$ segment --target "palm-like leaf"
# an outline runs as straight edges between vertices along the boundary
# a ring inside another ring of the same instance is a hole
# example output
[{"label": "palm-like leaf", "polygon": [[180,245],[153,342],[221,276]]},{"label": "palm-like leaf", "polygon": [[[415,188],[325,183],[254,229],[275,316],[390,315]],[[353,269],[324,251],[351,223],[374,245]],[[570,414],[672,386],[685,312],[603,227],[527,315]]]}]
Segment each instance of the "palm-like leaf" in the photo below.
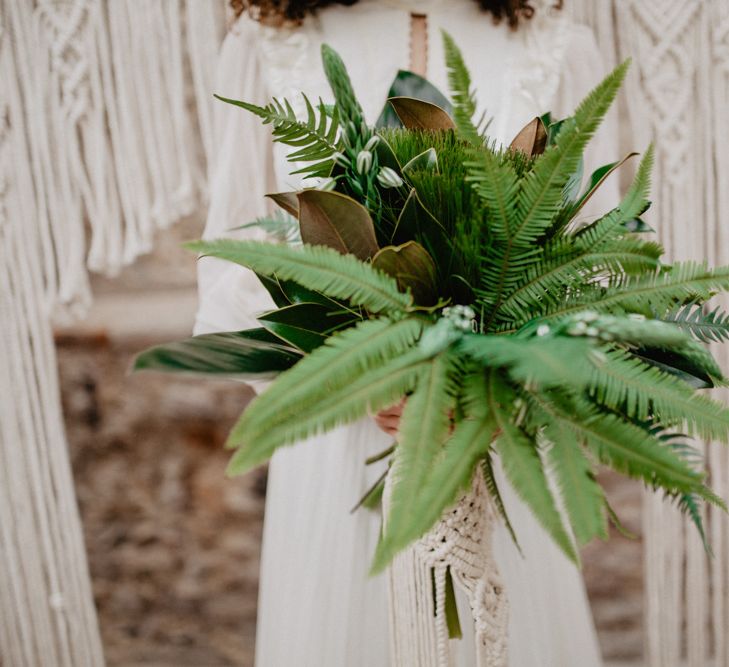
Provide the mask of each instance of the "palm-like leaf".
[{"label": "palm-like leaf", "polygon": [[315,108],[304,94],[307,116],[306,120],[299,120],[289,101],[275,99],[267,105],[263,107],[246,102],[227,98],[216,95],[219,100],[243,108],[261,118],[265,124],[271,124],[273,128],[273,137],[275,141],[291,146],[296,150],[289,153],[288,159],[293,162],[313,162],[293,173],[301,173],[308,177],[328,177],[333,165],[332,156],[338,149],[339,116],[336,110],[330,117],[324,103],[320,100]]}]

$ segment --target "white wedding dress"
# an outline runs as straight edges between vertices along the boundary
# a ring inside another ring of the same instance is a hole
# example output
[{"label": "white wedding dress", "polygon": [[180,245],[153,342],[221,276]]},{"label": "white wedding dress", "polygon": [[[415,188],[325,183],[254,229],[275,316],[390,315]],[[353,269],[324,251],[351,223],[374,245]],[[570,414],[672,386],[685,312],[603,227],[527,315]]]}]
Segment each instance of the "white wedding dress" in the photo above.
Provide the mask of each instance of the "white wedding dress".
[{"label": "white wedding dress", "polygon": [[[300,91],[332,101],[319,61],[320,43],[327,42],[343,56],[369,122],[376,120],[398,69],[408,69],[411,11],[428,15],[428,78],[446,93],[448,89],[440,35],[441,27],[455,37],[470,67],[480,106],[494,118],[489,133],[500,142],[509,141],[528,120],[550,109],[559,117],[570,113],[586,92],[606,74],[590,32],[535,2],[538,14],[515,32],[496,24],[470,0],[363,0],[351,7],[336,5],[306,19],[302,27],[285,30],[265,27],[243,16],[225,38],[218,69],[217,94],[258,103],[285,96],[301,111]],[[367,572],[380,528],[380,517],[368,510],[349,511],[383,468],[363,465],[366,458],[388,447],[392,441],[368,419],[277,452],[270,465],[261,569],[256,656],[257,667],[386,667],[390,664],[385,577],[369,578]],[[595,633],[580,573],[559,551],[506,484],[501,485],[524,555],[520,555],[503,528],[495,529],[494,550],[510,603],[509,662],[511,667],[595,667],[601,663]],[[205,238],[261,236],[260,230],[228,231],[269,211],[264,193],[299,188],[281,146],[272,147],[270,129],[246,111],[221,103],[216,106],[217,155],[210,179],[210,208]],[[200,304],[195,333],[256,327],[255,315],[274,306],[251,271],[206,257],[199,266]],[[605,163],[614,159],[609,123],[599,134],[592,149]],[[472,642],[452,640],[455,666],[474,667]],[[600,166],[587,154],[587,166]],[[591,201],[597,213],[602,198]],[[460,614],[465,626],[468,612]]]}]

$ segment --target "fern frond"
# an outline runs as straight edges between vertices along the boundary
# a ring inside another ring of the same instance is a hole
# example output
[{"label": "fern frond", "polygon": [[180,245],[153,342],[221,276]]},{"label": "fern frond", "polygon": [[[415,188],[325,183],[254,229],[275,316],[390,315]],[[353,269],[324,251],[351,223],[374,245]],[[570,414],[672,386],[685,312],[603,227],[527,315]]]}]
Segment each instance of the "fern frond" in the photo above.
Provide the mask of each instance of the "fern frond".
[{"label": "fern frond", "polygon": [[477,104],[471,84],[471,77],[460,50],[453,39],[446,31],[442,30],[442,34],[449,85],[453,104],[453,117],[459,134],[467,141],[475,146],[481,146],[484,141],[479,128],[473,119],[477,111]]},{"label": "fern frond", "polygon": [[319,400],[311,403],[306,413],[297,412],[291,415],[283,415],[275,425],[253,439],[246,433],[238,433],[238,439],[230,444],[240,447],[229,462],[228,473],[233,475],[242,473],[266,461],[278,447],[292,444],[376,412],[395,403],[415,388],[432,361],[416,348],[356,378],[345,387],[324,396]]},{"label": "fern frond", "polygon": [[601,404],[624,413],[633,418],[644,420],[653,417],[663,424],[685,424],[691,433],[706,439],[717,439],[725,442],[729,441],[729,410],[721,404],[697,393],[684,382],[624,351],[613,351],[606,354],[606,361],[595,370],[591,390],[596,400]]},{"label": "fern frond", "polygon": [[572,430],[581,442],[585,442],[603,463],[629,476],[641,479],[653,486],[660,486],[673,491],[693,492],[702,487],[702,476],[694,472],[671,448],[664,445],[655,436],[636,425],[625,421],[616,415],[602,412],[584,401],[576,398],[565,405],[554,396],[531,392],[529,398],[531,405],[544,413],[545,423],[553,420]]},{"label": "fern frond", "polygon": [[351,255],[342,255],[332,249],[322,246],[310,246],[292,247],[261,242],[222,239],[213,241],[199,241],[186,244],[188,249],[236,263],[251,269],[257,273],[285,280],[292,280],[306,288],[320,292],[332,298],[349,300],[352,304],[364,307],[373,313],[403,313],[411,307],[413,302],[410,294],[400,292],[394,279]]},{"label": "fern frond", "polygon": [[549,485],[536,443],[529,438],[512,420],[513,402],[516,393],[499,377],[496,371],[491,371],[488,378],[488,405],[493,414],[499,433],[494,446],[500,457],[507,478],[516,492],[529,507],[537,519],[569,558],[575,563],[579,563],[579,557],[574,545],[564,526]]},{"label": "fern frond", "polygon": [[552,145],[535,161],[533,168],[523,179],[518,203],[519,222],[512,235],[511,244],[515,247],[528,246],[550,226],[563,205],[563,189],[578,166],[585,146],[596,130],[614,99],[627,71],[628,61],[619,66],[592,91],[577,108],[573,117],[563,123]]},{"label": "fern frond", "polygon": [[465,334],[459,342],[457,349],[488,367],[507,367],[507,371],[514,380],[526,383],[536,383],[542,386],[569,386],[580,389],[588,385],[592,377],[593,367],[589,353],[594,346],[593,342],[586,338],[566,336],[552,337],[536,337],[524,339],[495,335]]},{"label": "fern frond", "polygon": [[674,263],[660,273],[626,279],[622,285],[602,289],[598,286],[588,286],[584,291],[565,303],[553,308],[548,308],[545,314],[552,318],[559,317],[588,308],[603,312],[640,312],[650,316],[672,310],[679,304],[689,301],[703,301],[712,297],[716,292],[729,290],[729,267],[722,267],[712,270],[707,267],[706,263],[692,262]]},{"label": "fern frond", "polygon": [[555,477],[569,520],[578,543],[586,544],[595,537],[606,539],[608,535],[605,508],[605,498],[601,487],[596,481],[592,465],[575,433],[560,422],[552,422],[545,428],[545,436],[550,443],[547,455],[555,473]]},{"label": "fern frond", "polygon": [[665,321],[672,322],[691,334],[702,343],[720,342],[724,340],[729,340],[729,313],[724,312],[718,307],[706,312],[700,304],[693,303],[674,309],[661,318]]},{"label": "fern frond", "polygon": [[288,160],[292,162],[314,162],[293,173],[302,173],[307,177],[324,177],[328,176],[334,163],[332,157],[338,149],[339,116],[337,111],[330,115],[321,99],[315,108],[303,93],[307,114],[306,120],[299,120],[290,103],[286,100],[281,101],[274,98],[272,102],[263,107],[242,101],[230,99],[215,95],[221,101],[243,108],[261,118],[265,124],[273,125],[273,140],[297,149],[288,154]]},{"label": "fern frond", "polygon": [[409,318],[394,322],[384,318],[365,321],[329,337],[325,343],[303,359],[291,369],[279,375],[275,383],[254,399],[242,415],[229,436],[229,442],[235,447],[249,439],[253,440],[280,419],[287,419],[301,412],[311,412],[311,404],[334,391],[338,391],[347,386],[352,380],[401,355],[411,348],[419,338],[424,326],[419,320]]},{"label": "fern frond", "polygon": [[482,469],[486,486],[490,497],[510,536],[519,553],[523,555],[517,536],[509,517],[497,482],[493,466],[492,454],[490,450],[484,456],[482,463]]},{"label": "fern frond", "polygon": [[453,359],[446,353],[437,356],[423,374],[414,393],[409,397],[403,413],[391,469],[391,484],[390,507],[384,526],[383,537],[378,546],[373,567],[376,572],[386,566],[397,552],[432,527],[431,517],[420,510],[418,499],[436,457],[447,437],[450,425],[450,411],[454,405],[454,394],[456,390],[452,385]]}]

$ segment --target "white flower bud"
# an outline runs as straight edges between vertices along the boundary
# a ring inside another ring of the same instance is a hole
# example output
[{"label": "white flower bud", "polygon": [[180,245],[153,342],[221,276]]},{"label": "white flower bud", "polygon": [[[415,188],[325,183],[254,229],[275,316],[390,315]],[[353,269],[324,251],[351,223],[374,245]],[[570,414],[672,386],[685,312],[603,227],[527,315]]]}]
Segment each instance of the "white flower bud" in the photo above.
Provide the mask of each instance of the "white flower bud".
[{"label": "white flower bud", "polygon": [[547,324],[543,324],[538,326],[536,333],[536,335],[540,337],[546,335],[550,332],[550,328]]},{"label": "white flower bud", "polygon": [[371,138],[367,142],[364,147],[364,150],[370,151],[374,150],[380,141],[380,137],[374,133]]},{"label": "white flower bud", "polygon": [[384,188],[402,187],[403,182],[399,175],[392,169],[388,167],[382,167],[377,176],[377,180]]},{"label": "white flower bud", "polygon": [[371,168],[373,160],[373,154],[368,150],[363,150],[358,153],[356,160],[356,171],[361,174],[366,174]]},{"label": "white flower bud", "polygon": [[325,178],[318,186],[318,189],[324,191],[331,191],[335,189],[337,183],[335,178]]}]

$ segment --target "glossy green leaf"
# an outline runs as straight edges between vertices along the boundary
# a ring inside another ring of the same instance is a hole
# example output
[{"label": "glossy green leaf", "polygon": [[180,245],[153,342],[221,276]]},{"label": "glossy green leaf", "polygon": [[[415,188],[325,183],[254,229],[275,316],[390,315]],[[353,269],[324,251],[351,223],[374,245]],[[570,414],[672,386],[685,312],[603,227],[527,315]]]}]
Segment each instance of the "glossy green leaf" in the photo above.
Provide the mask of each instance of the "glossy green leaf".
[{"label": "glossy green leaf", "polygon": [[405,175],[413,171],[426,170],[431,170],[436,171],[438,167],[438,161],[435,149],[430,148],[413,158],[402,167],[402,173]]},{"label": "glossy green leaf", "polygon": [[447,266],[451,255],[451,247],[445,230],[439,221],[435,219],[432,215],[423,205],[414,188],[410,193],[401,212],[392,236],[392,245],[402,245],[414,239],[422,245],[439,266]]},{"label": "glossy green leaf", "polygon": [[265,314],[258,317],[259,322],[270,332],[304,352],[309,353],[321,345],[326,339],[328,335],[354,321],[352,315],[334,312],[329,308],[317,303],[296,303]]},{"label": "glossy green leaf", "polygon": [[574,216],[581,210],[610,175],[618,169],[630,159],[640,154],[636,152],[631,152],[624,157],[619,161],[604,165],[592,173],[590,180],[584,192],[580,196],[575,204],[572,216]]},{"label": "glossy green leaf", "polygon": [[297,350],[286,344],[265,329],[260,328],[243,331],[199,335],[186,339],[149,348],[137,356],[134,363],[134,371],[149,370],[239,379],[268,378],[291,367],[301,356]]},{"label": "glossy green leaf", "polygon": [[373,266],[397,279],[398,286],[403,292],[408,288],[412,292],[416,305],[432,306],[437,300],[436,268],[432,258],[424,248],[416,242],[411,241],[399,246],[388,246],[381,249],[373,259]]},{"label": "glossy green leaf", "polygon": [[371,259],[379,249],[376,240],[373,222],[366,208],[353,199],[337,192],[314,190],[304,190],[298,194],[301,235],[304,242],[309,245],[330,247],[343,254],[351,254],[361,260]]}]

